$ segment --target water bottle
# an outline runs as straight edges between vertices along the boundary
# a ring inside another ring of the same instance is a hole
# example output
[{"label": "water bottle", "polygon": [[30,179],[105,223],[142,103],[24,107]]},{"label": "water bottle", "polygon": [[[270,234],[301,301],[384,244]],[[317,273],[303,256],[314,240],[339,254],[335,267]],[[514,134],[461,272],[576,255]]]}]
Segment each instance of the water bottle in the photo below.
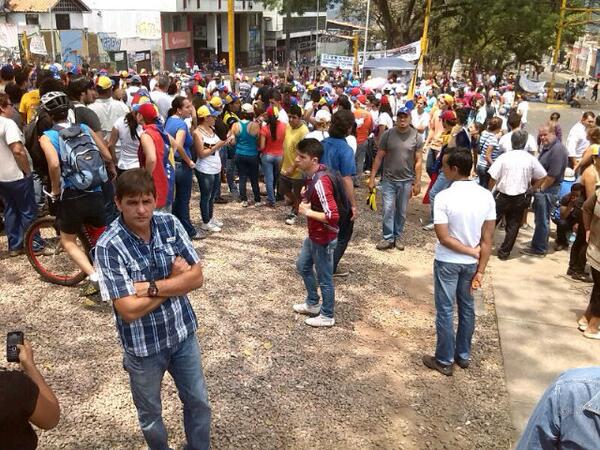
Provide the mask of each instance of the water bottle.
[{"label": "water bottle", "polygon": [[478,317],[485,315],[486,313],[485,299],[484,298],[483,290],[481,287],[477,289],[473,289],[474,306],[475,314]]},{"label": "water bottle", "polygon": [[569,232],[567,236],[568,238],[568,246],[571,247],[575,241],[576,239],[576,233],[572,232]]}]

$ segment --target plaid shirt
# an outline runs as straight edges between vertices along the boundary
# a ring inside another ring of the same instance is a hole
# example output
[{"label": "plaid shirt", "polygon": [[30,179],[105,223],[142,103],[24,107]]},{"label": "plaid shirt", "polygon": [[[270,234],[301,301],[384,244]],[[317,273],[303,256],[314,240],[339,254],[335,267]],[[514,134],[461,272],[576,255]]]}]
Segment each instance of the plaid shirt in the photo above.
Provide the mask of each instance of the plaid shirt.
[{"label": "plaid shirt", "polygon": [[[173,261],[176,256],[181,256],[191,265],[198,263],[200,259],[193,247],[183,227],[173,215],[155,212],[151,222],[151,243],[147,243],[129,230],[121,217],[113,222],[102,235],[97,244],[95,261],[102,297],[105,301],[114,300],[136,294],[134,282],[166,279],[170,275]],[[139,357],[150,356],[172,347],[183,341],[197,330],[197,319],[186,295],[169,298],[153,311],[130,323],[125,323],[115,309],[115,320],[122,344],[125,351]]]}]

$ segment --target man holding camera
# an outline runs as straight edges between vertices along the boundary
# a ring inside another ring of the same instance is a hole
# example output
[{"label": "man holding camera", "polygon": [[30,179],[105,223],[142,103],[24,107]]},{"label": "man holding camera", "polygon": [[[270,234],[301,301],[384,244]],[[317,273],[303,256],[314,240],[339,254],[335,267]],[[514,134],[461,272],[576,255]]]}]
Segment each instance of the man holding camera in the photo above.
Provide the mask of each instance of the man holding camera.
[{"label": "man holding camera", "polygon": [[103,301],[112,300],[119,335],[124,349],[123,366],[129,374],[132,394],[144,438],[151,449],[169,449],[167,432],[162,419],[161,383],[166,370],[173,377],[183,404],[187,449],[208,449],[210,445],[210,426],[211,414],[201,362],[200,350],[196,336],[197,320],[187,295],[191,291],[203,285],[203,275],[200,260],[180,222],[171,214],[154,212],[156,204],[156,192],[152,176],[143,168],[125,171],[118,179],[116,185],[116,204],[122,216],[111,224],[100,239],[96,247],[96,262]]}]

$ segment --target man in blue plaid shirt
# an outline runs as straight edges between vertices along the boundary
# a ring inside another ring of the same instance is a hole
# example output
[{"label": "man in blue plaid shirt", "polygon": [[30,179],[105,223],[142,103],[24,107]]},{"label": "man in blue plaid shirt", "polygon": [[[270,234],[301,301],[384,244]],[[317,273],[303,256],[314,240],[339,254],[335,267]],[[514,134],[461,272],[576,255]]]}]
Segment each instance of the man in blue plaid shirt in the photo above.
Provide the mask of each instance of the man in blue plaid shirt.
[{"label": "man in blue plaid shirt", "polygon": [[210,445],[210,426],[211,412],[201,362],[200,350],[196,336],[197,320],[187,295],[191,291],[203,285],[203,275],[200,260],[180,222],[171,214],[155,213],[156,193],[152,176],[144,169],[132,169],[122,174],[117,181],[115,201],[122,215],[111,224],[101,237],[96,247],[96,263],[102,297],[106,301],[112,301],[118,331],[124,350],[123,366],[129,374],[132,393],[143,435],[150,449],[168,449],[168,435],[162,419],[161,384],[165,371],[169,371],[174,380],[184,407],[184,424],[188,449],[208,449]]}]

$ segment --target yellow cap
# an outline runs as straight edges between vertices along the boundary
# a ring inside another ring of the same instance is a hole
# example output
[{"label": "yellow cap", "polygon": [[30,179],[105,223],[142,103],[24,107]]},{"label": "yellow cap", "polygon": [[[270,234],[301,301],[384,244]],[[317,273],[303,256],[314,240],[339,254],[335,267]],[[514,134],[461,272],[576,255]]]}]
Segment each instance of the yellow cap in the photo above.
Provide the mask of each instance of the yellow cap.
[{"label": "yellow cap", "polygon": [[96,86],[97,86],[104,90],[107,90],[112,88],[112,81],[109,77],[105,76],[100,76],[96,82]]},{"label": "yellow cap", "polygon": [[591,155],[594,156],[598,156],[600,152],[599,153],[600,147],[600,145],[596,144],[593,144],[590,146],[591,150]]},{"label": "yellow cap", "polygon": [[214,108],[218,108],[222,107],[223,101],[222,103],[222,99],[218,96],[213,96],[210,100],[209,102],[212,107]]}]

